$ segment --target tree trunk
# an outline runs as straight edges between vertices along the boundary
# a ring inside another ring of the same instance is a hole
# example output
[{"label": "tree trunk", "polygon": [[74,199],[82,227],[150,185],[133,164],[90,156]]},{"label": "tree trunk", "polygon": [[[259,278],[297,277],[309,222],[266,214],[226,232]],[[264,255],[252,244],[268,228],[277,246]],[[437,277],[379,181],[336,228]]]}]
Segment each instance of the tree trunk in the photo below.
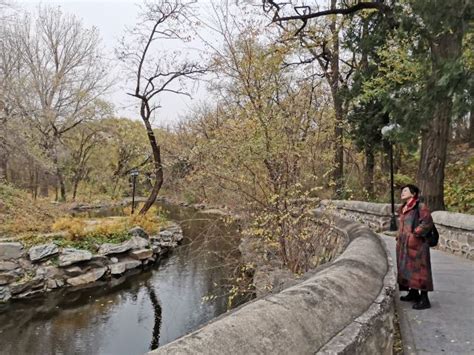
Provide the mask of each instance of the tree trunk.
[{"label": "tree trunk", "polygon": [[438,103],[434,118],[430,124],[429,129],[422,133],[422,139],[421,154],[418,175],[418,181],[424,201],[432,211],[441,210],[445,210],[444,199],[444,170],[446,161],[447,149],[452,102],[450,98],[446,98],[443,103]]},{"label": "tree trunk", "polygon": [[8,173],[7,175],[8,169],[8,157],[7,152],[3,151],[4,152],[0,152],[0,180],[8,181]]},{"label": "tree trunk", "polygon": [[[339,78],[340,74],[339,67],[339,34],[337,28],[337,18],[335,15],[330,25],[330,29],[332,34],[332,50],[330,62],[331,73],[329,73],[329,83],[331,88],[331,92],[334,104],[335,113],[334,140],[334,164],[333,177],[335,184],[335,188],[336,198],[342,198],[344,187],[344,157],[343,134],[344,112],[343,107],[343,103],[339,88]],[[336,0],[331,0],[331,9],[335,9],[337,2]]]},{"label": "tree trunk", "polygon": [[73,184],[73,188],[72,201],[75,201],[77,193],[79,183],[79,179],[74,179]]},{"label": "tree trunk", "polygon": [[[439,95],[434,102],[433,118],[426,129],[422,132],[421,154],[418,172],[418,183],[421,190],[421,194],[429,207],[433,211],[445,209],[444,198],[444,173],[446,162],[447,150],[452,112],[452,97],[447,95],[443,96]],[[446,63],[453,62],[461,57],[462,51],[462,45],[463,29],[462,20],[452,31],[442,34],[436,37],[431,44],[432,64],[432,79],[435,84],[442,77],[446,69]]]},{"label": "tree trunk", "polygon": [[471,103],[470,117],[470,121],[469,140],[469,146],[470,148],[474,148],[474,103]]},{"label": "tree trunk", "polygon": [[382,148],[381,163],[381,167],[382,171],[385,177],[386,176],[390,173],[390,159],[389,161],[390,147],[391,143],[387,139],[383,139],[382,142]]},{"label": "tree trunk", "polygon": [[163,176],[163,172],[160,147],[158,145],[152,128],[148,118],[142,116],[142,118],[146,127],[149,141],[152,150],[154,162],[154,166],[155,182],[152,190],[150,195],[142,208],[139,213],[141,214],[145,214],[155,202],[164,180]]},{"label": "tree trunk", "polygon": [[34,200],[37,200],[38,194],[39,176],[39,171],[38,167],[35,167],[34,174]]},{"label": "tree trunk", "polygon": [[60,192],[59,201],[64,202],[66,202],[66,189],[63,175],[61,170],[58,166],[57,171],[57,176]]},{"label": "tree trunk", "polygon": [[365,149],[366,164],[365,167],[364,186],[370,200],[374,195],[374,177],[375,161],[374,150],[370,147],[367,146]]},{"label": "tree trunk", "polygon": [[49,193],[50,178],[50,174],[47,172],[42,171],[40,174],[39,181],[40,196],[44,197],[48,197]]}]

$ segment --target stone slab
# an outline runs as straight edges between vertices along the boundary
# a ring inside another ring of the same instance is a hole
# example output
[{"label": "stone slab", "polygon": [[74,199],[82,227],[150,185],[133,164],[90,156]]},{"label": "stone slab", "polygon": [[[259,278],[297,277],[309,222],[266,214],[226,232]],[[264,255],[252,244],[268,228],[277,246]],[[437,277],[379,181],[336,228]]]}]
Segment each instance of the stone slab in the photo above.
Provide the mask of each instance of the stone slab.
[{"label": "stone slab", "polygon": [[31,261],[33,262],[37,262],[41,260],[55,255],[59,253],[59,249],[57,245],[53,243],[46,243],[48,244],[43,244],[34,246],[29,249],[28,253]]},{"label": "stone slab", "polygon": [[20,265],[14,262],[10,261],[0,261],[0,272],[7,271],[11,271],[15,269],[20,267]]},{"label": "stone slab", "polygon": [[141,262],[137,260],[127,259],[114,264],[110,264],[109,268],[112,275],[118,275],[122,274],[128,270],[136,268],[140,266],[141,266]]},{"label": "stone slab", "polygon": [[21,257],[24,253],[24,249],[22,244],[17,242],[2,242],[4,243],[0,243],[0,261],[6,260],[17,259]]},{"label": "stone slab", "polygon": [[84,261],[87,261],[92,259],[92,253],[86,250],[83,250],[71,248],[67,248],[63,249],[59,257],[59,266],[62,267],[69,266],[76,263]]},{"label": "stone slab", "polygon": [[140,249],[138,250],[134,250],[129,253],[130,257],[137,260],[144,260],[150,258],[152,255],[153,257],[153,250],[149,249]]},{"label": "stone slab", "polygon": [[102,268],[95,269],[83,275],[72,278],[67,279],[67,283],[73,286],[77,286],[86,284],[94,282],[98,280],[106,273],[107,269],[106,267]]}]

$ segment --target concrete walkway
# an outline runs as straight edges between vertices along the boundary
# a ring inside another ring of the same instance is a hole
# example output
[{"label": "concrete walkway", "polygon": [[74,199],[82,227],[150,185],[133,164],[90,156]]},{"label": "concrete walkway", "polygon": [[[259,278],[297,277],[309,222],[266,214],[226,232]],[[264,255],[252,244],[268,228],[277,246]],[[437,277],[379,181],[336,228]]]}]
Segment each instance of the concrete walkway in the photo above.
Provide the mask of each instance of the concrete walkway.
[{"label": "concrete walkway", "polygon": [[[427,310],[413,310],[411,302],[400,302],[397,294],[396,302],[405,354],[474,354],[474,262],[460,257],[432,249],[431,258],[434,286],[434,292],[429,293],[430,300],[432,308]],[[396,264],[395,249],[395,238],[387,235],[381,235],[386,242],[392,254],[393,259]]]}]

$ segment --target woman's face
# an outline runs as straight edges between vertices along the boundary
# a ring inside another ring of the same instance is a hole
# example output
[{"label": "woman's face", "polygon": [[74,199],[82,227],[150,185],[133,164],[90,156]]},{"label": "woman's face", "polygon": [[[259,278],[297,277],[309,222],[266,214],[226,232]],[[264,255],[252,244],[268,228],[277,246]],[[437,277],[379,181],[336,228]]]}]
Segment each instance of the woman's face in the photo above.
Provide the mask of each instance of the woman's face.
[{"label": "woman's face", "polygon": [[401,198],[403,201],[407,201],[409,199],[414,196],[411,192],[409,188],[410,187],[406,187],[402,189],[401,194]]}]

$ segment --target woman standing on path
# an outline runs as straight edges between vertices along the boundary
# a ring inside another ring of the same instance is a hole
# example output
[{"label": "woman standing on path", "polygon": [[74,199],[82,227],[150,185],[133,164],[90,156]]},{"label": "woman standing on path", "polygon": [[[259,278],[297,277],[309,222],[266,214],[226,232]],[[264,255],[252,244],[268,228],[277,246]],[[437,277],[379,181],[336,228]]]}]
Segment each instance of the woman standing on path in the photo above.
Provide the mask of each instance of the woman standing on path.
[{"label": "woman standing on path", "polygon": [[430,248],[426,239],[424,236],[433,228],[433,223],[430,211],[427,206],[419,201],[419,188],[414,185],[409,184],[402,187],[401,192],[401,198],[404,203],[399,211],[400,218],[396,249],[397,257],[398,282],[400,291],[409,291],[407,295],[399,297],[401,301],[414,301],[413,309],[426,309],[431,307],[428,296],[428,292],[433,290],[433,286],[430,256]]}]

